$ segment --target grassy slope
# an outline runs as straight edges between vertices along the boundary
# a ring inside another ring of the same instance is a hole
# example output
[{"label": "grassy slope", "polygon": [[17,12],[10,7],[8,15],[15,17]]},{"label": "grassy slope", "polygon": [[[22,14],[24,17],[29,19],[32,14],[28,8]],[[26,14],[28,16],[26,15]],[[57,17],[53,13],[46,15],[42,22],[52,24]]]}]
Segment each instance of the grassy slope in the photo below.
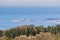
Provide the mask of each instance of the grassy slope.
[{"label": "grassy slope", "polygon": [[[54,36],[47,32],[48,33],[44,33],[40,32],[42,33],[35,35],[37,36],[31,36],[27,37],[24,35],[23,35],[16,37],[13,39],[11,40],[57,40],[56,36]],[[6,40],[6,37],[4,36],[2,37],[0,37],[0,40]],[[58,39],[60,40],[60,35],[59,33]]]}]

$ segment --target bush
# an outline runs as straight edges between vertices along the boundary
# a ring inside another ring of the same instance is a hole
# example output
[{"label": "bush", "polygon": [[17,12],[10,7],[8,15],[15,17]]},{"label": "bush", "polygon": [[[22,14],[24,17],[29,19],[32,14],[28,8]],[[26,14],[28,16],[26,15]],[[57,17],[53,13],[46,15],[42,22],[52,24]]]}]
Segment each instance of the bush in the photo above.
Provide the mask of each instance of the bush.
[{"label": "bush", "polygon": [[31,33],[32,36],[36,36],[36,31],[34,30],[32,30]]},{"label": "bush", "polygon": [[0,37],[4,36],[3,35],[3,33],[1,29],[0,31]]}]

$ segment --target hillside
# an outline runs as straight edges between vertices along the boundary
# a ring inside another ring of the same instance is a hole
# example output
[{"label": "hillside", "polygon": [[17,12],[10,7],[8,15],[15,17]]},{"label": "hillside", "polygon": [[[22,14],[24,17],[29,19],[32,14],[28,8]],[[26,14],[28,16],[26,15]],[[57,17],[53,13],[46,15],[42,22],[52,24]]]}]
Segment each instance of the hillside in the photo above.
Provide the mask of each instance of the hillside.
[{"label": "hillside", "polygon": [[42,33],[35,35],[37,36],[28,36],[30,37],[23,36],[17,37],[13,40],[54,40],[55,39],[54,36],[49,33],[45,33],[41,32]]},{"label": "hillside", "polygon": [[[26,35],[21,35],[21,36],[18,36],[13,39],[10,40],[57,40],[57,38],[56,38],[57,36],[53,36],[51,33],[47,32],[46,33],[41,32],[41,33],[36,35],[36,36],[32,36],[31,35],[29,37],[26,37]],[[3,36],[3,37],[0,37],[0,40],[7,40],[7,37]],[[60,37],[58,38],[58,40],[60,40]],[[60,36],[60,35],[59,35]]]},{"label": "hillside", "polygon": [[42,26],[38,26],[30,25],[22,25],[24,26],[19,26],[15,28],[12,28],[8,30],[3,30],[5,31],[1,30],[0,31],[0,40],[60,40],[60,25],[53,26],[49,26],[46,28]]}]

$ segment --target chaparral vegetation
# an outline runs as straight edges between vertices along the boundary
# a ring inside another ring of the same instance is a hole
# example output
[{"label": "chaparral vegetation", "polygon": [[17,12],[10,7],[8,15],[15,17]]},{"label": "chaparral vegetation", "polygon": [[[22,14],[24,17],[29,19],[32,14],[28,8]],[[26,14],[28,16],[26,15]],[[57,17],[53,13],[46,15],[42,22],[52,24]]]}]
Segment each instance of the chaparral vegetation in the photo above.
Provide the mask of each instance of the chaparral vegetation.
[{"label": "chaparral vegetation", "polygon": [[0,40],[60,40],[60,25],[59,24],[55,26],[51,26],[45,27],[41,26],[29,25],[18,26],[14,28],[8,29],[10,30],[0,30]]}]

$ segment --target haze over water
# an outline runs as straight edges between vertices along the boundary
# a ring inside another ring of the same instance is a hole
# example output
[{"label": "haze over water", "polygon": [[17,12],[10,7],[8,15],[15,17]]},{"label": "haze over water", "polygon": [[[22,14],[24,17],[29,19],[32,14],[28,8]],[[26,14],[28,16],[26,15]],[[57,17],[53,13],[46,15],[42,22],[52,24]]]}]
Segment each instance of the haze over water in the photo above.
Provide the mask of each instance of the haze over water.
[{"label": "haze over water", "polygon": [[[23,1],[20,0],[20,1],[19,0],[16,0],[15,1],[14,0],[12,1],[12,0],[9,1],[8,0],[5,0],[5,3],[4,0],[0,0],[2,2],[0,3],[0,30],[9,29],[9,28],[13,28],[13,27],[20,26],[20,25],[25,25],[28,24],[29,25],[29,24],[33,24],[37,26],[37,25],[42,25],[44,26],[47,27],[48,25],[51,25],[52,26],[52,25],[60,24],[60,4],[59,4],[60,3],[59,0],[57,0],[57,3],[56,0],[52,0],[50,2],[47,0],[44,2],[44,0],[43,1],[40,0],[40,1],[38,0],[38,1],[37,0],[34,1],[34,0],[33,1],[32,0],[30,1],[30,0],[28,1],[28,0],[25,0],[25,1],[24,0]],[[52,2],[52,4],[50,4]],[[42,2],[40,3],[40,2]],[[46,3],[46,2],[48,2]],[[41,3],[43,3],[41,4]],[[39,1],[39,2],[38,2]],[[49,3],[48,3],[49,2]],[[16,4],[16,5],[15,5]],[[18,5],[17,5],[18,4]]]}]

